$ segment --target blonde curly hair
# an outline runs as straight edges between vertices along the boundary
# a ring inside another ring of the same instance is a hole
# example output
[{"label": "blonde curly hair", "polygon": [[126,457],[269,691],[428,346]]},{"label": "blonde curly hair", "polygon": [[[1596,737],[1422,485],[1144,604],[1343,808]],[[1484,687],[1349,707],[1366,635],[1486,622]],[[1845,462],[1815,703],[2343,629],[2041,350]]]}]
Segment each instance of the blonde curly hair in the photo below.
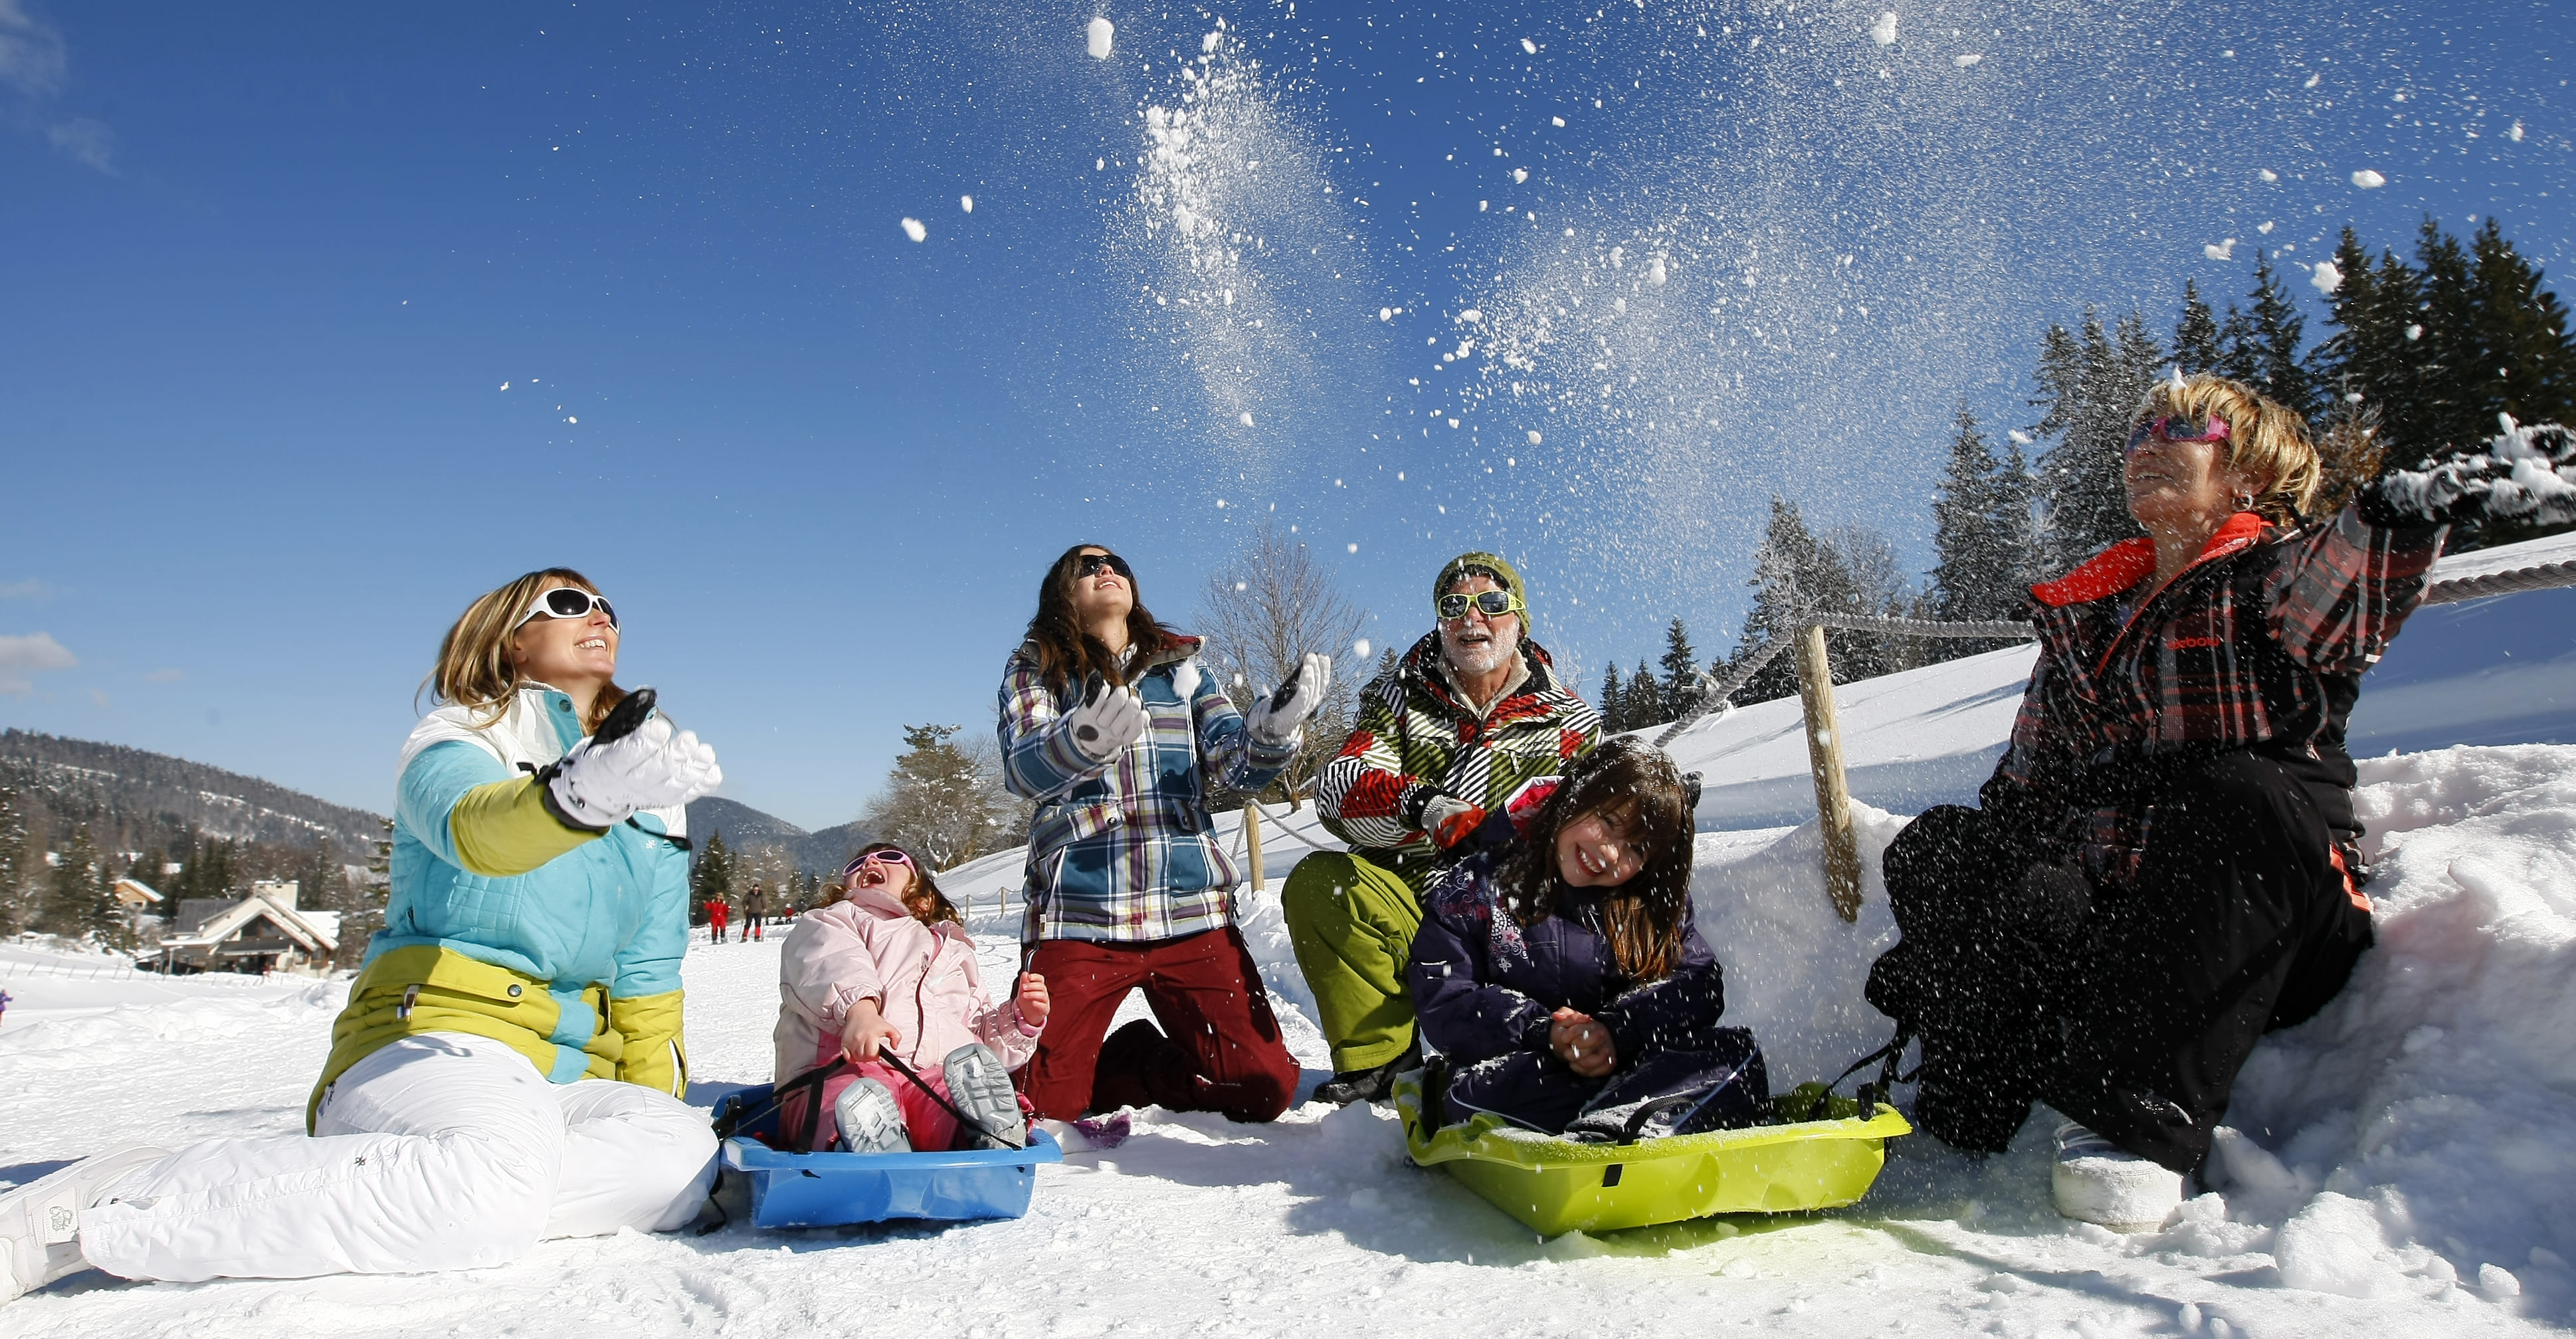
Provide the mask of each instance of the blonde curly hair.
[{"label": "blonde curly hair", "polygon": [[2272,481],[2248,507],[2276,525],[2296,525],[2314,503],[2323,481],[2322,462],[2302,417],[2242,382],[2206,373],[2186,377],[2178,373],[2151,387],[2132,417],[2132,429],[2161,415],[2224,419],[2231,428],[2224,465],[2231,470]]}]

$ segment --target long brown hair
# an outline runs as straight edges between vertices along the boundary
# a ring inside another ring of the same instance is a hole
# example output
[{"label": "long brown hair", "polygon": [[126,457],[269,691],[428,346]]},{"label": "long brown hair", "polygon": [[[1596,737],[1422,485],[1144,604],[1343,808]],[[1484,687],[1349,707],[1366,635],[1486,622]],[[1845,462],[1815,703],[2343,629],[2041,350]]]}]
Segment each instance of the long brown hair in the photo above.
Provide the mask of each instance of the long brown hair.
[{"label": "long brown hair", "polygon": [[[945,921],[965,929],[966,923],[961,911],[942,892],[927,867],[908,850],[894,842],[874,842],[863,847],[853,855],[848,863],[853,865],[871,853],[893,850],[905,857],[912,871],[913,882],[905,897],[896,900],[906,902],[906,909],[928,926]],[[911,909],[908,896],[914,889],[925,895],[932,904],[927,914]],[[845,874],[840,886],[845,899],[849,875]]]},{"label": "long brown hair", "polygon": [[[509,657],[509,647],[532,602],[547,589],[568,585],[599,595],[598,588],[574,569],[558,567],[530,572],[474,600],[443,636],[433,671],[422,684],[439,703],[459,705],[490,715],[474,723],[479,728],[497,722],[506,712],[521,680]],[[583,725],[584,733],[594,733],[626,693],[613,683],[603,687]]]},{"label": "long brown hair", "polygon": [[[1083,627],[1075,612],[1074,595],[1081,555],[1086,548],[1109,551],[1105,545],[1083,542],[1068,549],[1055,560],[1041,584],[1037,607],[1025,633],[1042,678],[1058,693],[1069,693],[1094,672],[1111,684],[1126,683],[1122,659]],[[1157,653],[1180,639],[1179,632],[1156,619],[1142,603],[1140,584],[1131,573],[1128,579],[1134,601],[1126,621],[1131,647],[1147,654]]]},{"label": "long brown hair", "polygon": [[1577,759],[1496,871],[1496,887],[1515,920],[1526,928],[1551,915],[1565,890],[1555,853],[1560,832],[1583,817],[1598,815],[1647,849],[1640,872],[1622,885],[1602,890],[1598,903],[1605,935],[1620,971],[1636,983],[1661,979],[1680,966],[1693,857],[1694,825],[1686,783],[1667,754],[1635,738],[1617,737]]}]

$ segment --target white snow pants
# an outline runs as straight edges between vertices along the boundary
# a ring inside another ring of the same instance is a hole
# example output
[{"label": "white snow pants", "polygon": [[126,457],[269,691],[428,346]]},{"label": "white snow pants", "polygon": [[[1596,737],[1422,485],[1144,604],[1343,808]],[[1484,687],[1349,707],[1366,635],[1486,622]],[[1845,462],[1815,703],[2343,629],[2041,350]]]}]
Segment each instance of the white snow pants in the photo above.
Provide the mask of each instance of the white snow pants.
[{"label": "white snow pants", "polygon": [[513,1260],[543,1238],[670,1230],[690,1222],[713,1184],[717,1146],[706,1114],[667,1094],[611,1079],[553,1084],[503,1042],[455,1032],[406,1037],[366,1056],[336,1079],[318,1114],[316,1134],[212,1140],[132,1173],[80,1219],[80,1244],[88,1263],[125,1278],[189,1282],[218,1277],[305,1277],[335,1273],[403,1273],[486,1266]]}]

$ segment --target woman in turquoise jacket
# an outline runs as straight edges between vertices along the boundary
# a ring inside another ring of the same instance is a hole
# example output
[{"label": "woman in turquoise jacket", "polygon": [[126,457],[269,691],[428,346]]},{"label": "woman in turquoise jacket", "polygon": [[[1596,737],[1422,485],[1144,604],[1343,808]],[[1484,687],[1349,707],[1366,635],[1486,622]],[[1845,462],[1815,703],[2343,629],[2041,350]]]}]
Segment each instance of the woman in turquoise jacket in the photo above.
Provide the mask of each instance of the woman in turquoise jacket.
[{"label": "woman in turquoise jacket", "polygon": [[442,705],[416,728],[401,754],[388,916],[338,1020],[304,1135],[214,1140],[173,1155],[141,1148],[90,1159],[0,1198],[0,1301],[89,1263],[123,1277],[178,1281],[479,1267],[511,1260],[542,1238],[677,1228],[693,1219],[713,1179],[715,1144],[703,1113],[687,1105],[679,966],[687,938],[684,804],[721,782],[712,751],[613,683],[621,632],[612,605],[576,571],[534,572],[478,599],[447,633],[432,681]]}]

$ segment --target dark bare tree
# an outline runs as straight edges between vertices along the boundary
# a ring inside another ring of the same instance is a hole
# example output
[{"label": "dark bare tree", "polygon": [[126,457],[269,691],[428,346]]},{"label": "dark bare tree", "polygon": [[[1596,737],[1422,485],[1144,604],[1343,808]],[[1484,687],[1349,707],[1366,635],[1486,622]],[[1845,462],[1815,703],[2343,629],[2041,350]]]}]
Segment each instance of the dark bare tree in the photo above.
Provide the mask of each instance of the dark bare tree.
[{"label": "dark bare tree", "polygon": [[1286,535],[1266,519],[1225,566],[1210,576],[1202,594],[1199,629],[1206,640],[1201,661],[1239,707],[1247,710],[1295,668],[1304,654],[1314,652],[1335,657],[1335,678],[1322,706],[1306,725],[1303,745],[1280,779],[1279,788],[1293,805],[1302,799],[1320,768],[1339,750],[1351,726],[1357,691],[1367,673],[1367,663],[1350,654],[1366,614],[1346,600],[1332,574],[1318,565],[1308,547]]}]

